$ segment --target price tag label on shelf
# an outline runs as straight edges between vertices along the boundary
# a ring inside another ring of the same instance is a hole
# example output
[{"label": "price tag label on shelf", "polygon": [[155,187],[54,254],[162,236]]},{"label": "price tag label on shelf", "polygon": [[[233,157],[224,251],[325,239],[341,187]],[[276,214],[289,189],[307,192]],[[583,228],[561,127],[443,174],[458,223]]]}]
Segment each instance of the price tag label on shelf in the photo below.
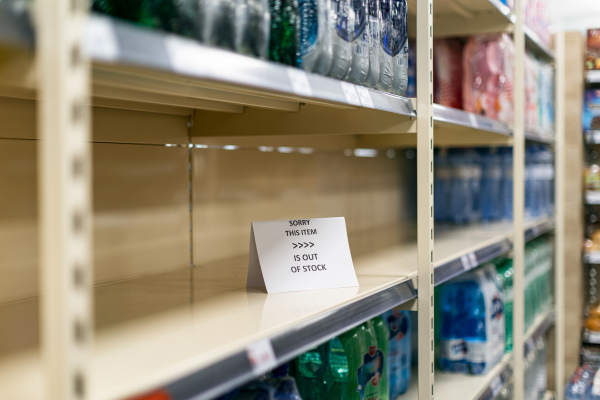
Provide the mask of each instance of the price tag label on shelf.
[{"label": "price tag label on shelf", "polygon": [[119,48],[116,36],[115,28],[111,19],[102,17],[94,17],[89,19],[87,26],[86,37],[86,44],[85,48],[89,52],[89,56],[96,60],[110,61],[114,61],[118,58]]},{"label": "price tag label on shelf", "polygon": [[469,118],[471,126],[475,128],[478,128],[478,121],[476,115],[469,113]]},{"label": "price tag label on shelf", "polygon": [[593,331],[587,330],[587,340],[589,343],[600,344],[600,332]]},{"label": "price tag label on shelf", "polygon": [[354,105],[360,106],[361,102],[358,94],[356,86],[350,83],[346,82],[340,82],[341,86],[347,102]]},{"label": "price tag label on shelf", "polygon": [[363,107],[372,108],[374,108],[374,104],[372,100],[371,96],[369,92],[369,89],[361,86],[357,87],[356,86],[356,90],[361,103]]},{"label": "price tag label on shelf", "polygon": [[587,191],[586,194],[586,202],[589,204],[600,204],[600,191]]},{"label": "price tag label on shelf", "polygon": [[490,385],[491,390],[494,397],[502,390],[503,386],[502,380],[499,376],[495,376],[491,382]]},{"label": "price tag label on shelf", "polygon": [[271,343],[269,339],[263,339],[252,344],[247,347],[246,352],[253,371],[258,375],[262,374],[272,369],[277,366],[277,360]]},{"label": "price tag label on shelf", "polygon": [[461,258],[460,259],[464,269],[469,270],[474,268],[478,266],[478,261],[476,256],[474,252],[472,252],[461,256]]},{"label": "price tag label on shelf", "polygon": [[350,287],[357,287],[358,284],[349,247],[345,221],[343,217],[333,218],[299,219],[291,220],[253,222],[251,226],[249,263],[248,270],[247,287],[264,288],[269,294],[298,291]]},{"label": "price tag label on shelf", "polygon": [[302,70],[295,68],[287,68],[287,73],[293,92],[298,95],[305,96],[309,97],[313,95],[312,89],[306,72]]}]

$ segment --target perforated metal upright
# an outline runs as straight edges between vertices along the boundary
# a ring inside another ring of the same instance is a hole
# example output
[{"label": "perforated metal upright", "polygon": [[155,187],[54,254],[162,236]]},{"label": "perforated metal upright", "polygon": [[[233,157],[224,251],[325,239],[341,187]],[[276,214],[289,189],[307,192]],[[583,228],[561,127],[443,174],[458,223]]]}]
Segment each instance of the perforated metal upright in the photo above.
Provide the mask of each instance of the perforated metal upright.
[{"label": "perforated metal upright", "polygon": [[90,300],[92,278],[91,261],[91,232],[92,216],[90,196],[91,163],[89,93],[89,63],[83,48],[84,33],[88,6],[86,1],[45,0],[37,2],[37,61],[39,85],[38,117],[39,157],[38,161],[39,191],[41,290],[41,337],[43,362],[44,394],[46,399],[76,400],[88,398],[87,352],[93,331]]},{"label": "perforated metal upright", "polygon": [[433,262],[434,234],[433,205],[433,0],[417,0],[417,67],[419,71],[417,78],[417,165],[418,237],[418,329],[419,339],[418,343],[419,355],[418,377],[419,399],[434,399],[434,266]]}]

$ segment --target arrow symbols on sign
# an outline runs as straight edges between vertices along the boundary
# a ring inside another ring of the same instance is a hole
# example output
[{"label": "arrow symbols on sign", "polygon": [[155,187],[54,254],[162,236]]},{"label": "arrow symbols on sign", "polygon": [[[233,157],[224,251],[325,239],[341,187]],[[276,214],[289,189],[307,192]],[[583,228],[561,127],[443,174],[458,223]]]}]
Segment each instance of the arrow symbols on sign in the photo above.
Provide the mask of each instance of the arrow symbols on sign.
[{"label": "arrow symbols on sign", "polygon": [[300,242],[298,243],[292,243],[293,245],[293,249],[297,248],[312,247],[314,246],[314,243],[310,242],[306,243],[307,242]]}]

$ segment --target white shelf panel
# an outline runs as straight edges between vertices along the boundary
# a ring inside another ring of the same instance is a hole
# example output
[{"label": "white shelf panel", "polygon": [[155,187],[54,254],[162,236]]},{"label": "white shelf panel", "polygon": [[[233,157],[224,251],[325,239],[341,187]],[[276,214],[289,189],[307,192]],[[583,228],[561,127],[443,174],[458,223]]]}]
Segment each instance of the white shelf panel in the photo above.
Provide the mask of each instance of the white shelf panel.
[{"label": "white shelf panel", "polygon": [[600,204],[600,191],[586,191],[585,194],[585,200],[586,204],[592,205],[596,205]]},{"label": "white shelf panel", "polygon": [[[96,333],[90,387],[93,399],[118,399],[162,387],[174,393],[204,393],[206,398],[222,392],[236,382],[242,382],[254,376],[245,354],[245,348],[258,340],[270,338],[278,361],[285,361],[315,345],[377,314],[413,298],[415,294],[411,278],[416,276],[416,243],[409,243],[362,257],[356,257],[355,262],[360,288],[354,288],[270,295],[245,288],[247,261],[245,257],[197,267],[193,271],[193,290],[190,286],[190,269],[184,269],[168,273],[98,286],[95,297]],[[483,227],[475,226],[452,229],[439,229],[436,239],[436,267],[442,268],[469,252],[481,250],[505,241],[510,235],[510,225],[500,224]],[[27,350],[0,358],[0,375],[19,367],[23,373],[11,380],[0,382],[0,396],[12,399],[28,399],[40,393],[40,372],[34,342]],[[20,306],[20,318],[33,317],[37,312],[37,298]],[[220,375],[214,371],[230,371]],[[10,336],[6,340],[20,340]]]},{"label": "white shelf panel", "polygon": [[586,82],[591,84],[600,83],[600,70],[590,70],[586,71]]},{"label": "white shelf panel", "polygon": [[540,134],[540,133],[530,131],[526,131],[525,136],[526,140],[532,141],[545,144],[554,144],[555,140],[554,136]]}]

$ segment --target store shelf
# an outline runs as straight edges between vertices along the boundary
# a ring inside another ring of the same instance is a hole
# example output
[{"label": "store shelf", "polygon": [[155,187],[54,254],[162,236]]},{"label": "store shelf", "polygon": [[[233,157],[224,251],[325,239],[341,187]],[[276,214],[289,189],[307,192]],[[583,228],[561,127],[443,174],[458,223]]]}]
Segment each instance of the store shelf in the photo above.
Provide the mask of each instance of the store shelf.
[{"label": "store shelf", "polygon": [[533,30],[526,26],[525,29],[526,48],[531,51],[536,55],[544,59],[548,62],[554,62],[554,54],[548,45],[545,44]]},{"label": "store shelf", "polygon": [[600,344],[600,332],[587,329],[584,329],[582,335],[582,342],[585,344],[593,344],[597,345]]},{"label": "store shelf", "polygon": [[532,325],[526,333],[525,338],[526,338],[524,351],[524,355],[527,356],[531,350],[533,350],[536,341],[541,337],[543,337],[554,324],[555,322],[555,312],[552,310],[550,310],[545,313],[537,317]]},{"label": "store shelf", "polygon": [[[186,268],[169,273],[97,286],[95,298],[96,329],[91,386],[94,399],[117,399],[164,387],[177,399],[180,394],[203,393],[202,398],[209,398],[258,374],[249,365],[246,349],[258,341],[268,339],[273,347],[277,362],[286,361],[313,346],[371,317],[414,298],[416,294],[412,278],[416,277],[417,244],[413,242],[354,259],[360,287],[270,295],[245,288],[247,259],[243,257],[197,267],[193,271],[193,283],[190,289],[190,270]],[[451,229],[439,229],[436,235],[436,267],[446,268],[449,263],[473,251],[485,260],[485,251],[494,248],[493,242],[503,243],[505,249],[511,226],[500,224],[486,227],[476,226]],[[35,342],[28,350],[10,357],[0,357],[0,375],[18,365],[29,363],[27,372],[0,385],[0,396],[13,399],[30,398],[33,389],[42,390],[30,382],[38,382]],[[32,300],[20,311],[19,318],[26,320],[37,312],[37,300]]]},{"label": "store shelf", "polygon": [[[513,373],[511,354],[505,354],[501,362],[484,375],[472,375],[451,373],[447,373],[436,370],[435,375],[434,391],[436,399],[447,400],[461,399],[462,400],[492,400],[505,384],[510,381]],[[399,399],[416,400],[418,396],[416,373],[413,373],[413,378],[410,386],[406,394]]]},{"label": "store shelf", "polygon": [[535,132],[527,131],[526,130],[525,135],[526,140],[544,144],[554,144],[555,140],[554,136],[545,135]]},{"label": "store shelf", "polygon": [[526,242],[534,239],[553,230],[555,225],[553,217],[543,217],[526,223],[525,234],[525,240]]},{"label": "store shelf", "polygon": [[591,84],[600,83],[600,70],[589,70],[585,72],[586,76],[586,82]]},{"label": "store shelf", "polygon": [[600,203],[600,191],[586,191],[585,194],[585,203],[589,205],[599,205]]}]

